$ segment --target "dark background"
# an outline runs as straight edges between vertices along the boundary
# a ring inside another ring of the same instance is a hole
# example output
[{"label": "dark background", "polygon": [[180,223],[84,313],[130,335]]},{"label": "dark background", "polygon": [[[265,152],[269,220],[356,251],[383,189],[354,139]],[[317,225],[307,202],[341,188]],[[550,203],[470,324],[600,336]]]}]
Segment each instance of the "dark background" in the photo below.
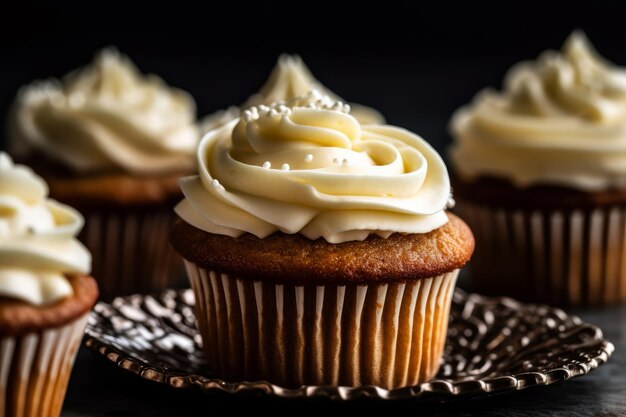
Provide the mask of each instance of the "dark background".
[{"label": "dark background", "polygon": [[261,86],[280,52],[300,53],[319,81],[348,100],[373,106],[383,112],[390,123],[406,127],[422,135],[442,152],[447,142],[447,120],[454,109],[469,101],[475,92],[486,86],[499,86],[506,69],[519,60],[534,58],[545,49],[558,48],[573,29],[583,28],[602,55],[619,64],[626,65],[626,8],[616,1],[572,2],[506,1],[487,4],[473,1],[461,2],[377,1],[348,4],[327,1],[257,2],[249,6],[241,2],[156,2],[134,2],[129,0],[100,2],[80,1],[25,1],[2,12],[4,24],[0,24],[0,114],[4,115],[20,86],[36,78],[59,76],[90,61],[95,51],[108,45],[115,45],[132,58],[142,71],[156,73],[171,84],[188,90],[196,98],[200,117],[228,105],[241,103]]},{"label": "dark background", "polygon": [[[98,49],[113,44],[131,57],[142,71],[156,73],[172,85],[187,89],[196,99],[200,116],[245,100],[262,85],[280,52],[300,53],[317,78],[345,99],[373,106],[385,114],[389,122],[417,131],[442,152],[449,140],[446,124],[452,112],[485,86],[499,86],[506,70],[521,59],[533,59],[544,50],[559,47],[574,28],[583,29],[603,56],[626,67],[626,5],[619,1],[567,2],[535,1],[465,2],[437,1],[373,1],[348,4],[326,1],[256,2],[253,6],[228,0],[195,2],[173,1],[134,2],[135,1],[20,1],[0,6],[0,126],[18,88],[34,79],[62,75],[79,66],[87,64]],[[610,362],[588,376],[551,388],[543,388],[513,395],[427,408],[418,403],[397,409],[361,407],[334,408],[321,406],[308,411],[325,414],[354,411],[366,415],[373,411],[376,415],[533,416],[619,416],[625,411],[624,307],[602,311],[582,312],[583,318],[602,326],[608,339],[616,344],[617,352]],[[206,401],[204,395],[161,388],[121,371],[83,348],[70,384],[64,416],[136,416],[184,415],[199,407],[207,415],[219,415],[224,404]],[[281,414],[305,413],[309,405],[270,402],[268,408]],[[241,400],[236,397],[224,403],[229,410]]]}]

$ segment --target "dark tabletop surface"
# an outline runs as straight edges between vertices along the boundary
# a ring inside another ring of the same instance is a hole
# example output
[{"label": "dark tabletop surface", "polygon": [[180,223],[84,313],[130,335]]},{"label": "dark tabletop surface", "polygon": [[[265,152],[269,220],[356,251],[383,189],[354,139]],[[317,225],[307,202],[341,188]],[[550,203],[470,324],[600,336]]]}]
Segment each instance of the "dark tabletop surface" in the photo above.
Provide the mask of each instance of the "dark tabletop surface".
[{"label": "dark tabletop surface", "polygon": [[344,414],[352,412],[385,416],[405,415],[436,416],[505,416],[509,417],[542,416],[626,416],[626,306],[603,309],[571,311],[584,320],[597,325],[603,329],[605,337],[616,346],[615,352],[608,362],[585,376],[573,379],[557,385],[537,387],[523,391],[444,404],[427,404],[420,402],[388,403],[365,401],[347,404],[324,401],[277,400],[264,397],[240,396],[224,394],[211,394],[194,390],[179,390],[148,381],[117,367],[111,362],[86,348],[81,348],[70,383],[62,416],[67,417],[89,416],[98,417],[139,417],[221,415],[226,411],[232,415],[238,415],[252,407],[260,412],[266,411],[282,415],[301,414],[305,412],[320,414]]}]

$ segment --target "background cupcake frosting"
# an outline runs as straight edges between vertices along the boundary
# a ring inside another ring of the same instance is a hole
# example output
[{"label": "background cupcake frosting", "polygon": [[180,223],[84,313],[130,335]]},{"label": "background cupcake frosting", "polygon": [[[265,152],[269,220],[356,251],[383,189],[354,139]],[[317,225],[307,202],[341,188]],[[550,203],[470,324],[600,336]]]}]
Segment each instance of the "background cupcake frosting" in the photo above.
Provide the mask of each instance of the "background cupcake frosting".
[{"label": "background cupcake frosting", "polygon": [[[342,101],[339,97],[320,83],[313,75],[299,55],[281,54],[268,78],[258,92],[250,96],[240,107],[244,110],[250,107],[260,105],[270,105],[279,101],[285,101],[297,97],[305,95],[314,89],[336,101]],[[233,106],[213,113],[201,120],[201,131],[206,132],[224,125],[240,116],[240,108]],[[385,119],[377,110],[363,105],[350,103],[352,116],[356,118],[362,124],[385,123]]]},{"label": "background cupcake frosting", "polygon": [[[300,96],[305,95],[311,91],[316,90],[336,101],[341,100],[338,96],[320,83],[313,75],[300,56],[294,55],[282,54],[279,58],[267,81],[258,92],[250,97],[242,107],[244,108],[261,104],[269,105],[280,100],[286,100]],[[372,108],[358,104],[350,103],[352,116],[356,118],[360,123],[365,124],[376,123],[380,124],[385,122],[384,117],[379,112]]]},{"label": "background cupcake frosting", "polygon": [[458,111],[453,118],[452,128],[457,143],[452,147],[451,158],[458,175],[469,178],[485,175],[504,177],[519,186],[550,183],[586,190],[594,190],[626,186],[626,69],[615,66],[598,55],[582,32],[574,32],[565,43],[561,52],[547,51],[535,61],[523,62],[513,67],[506,75],[503,92],[482,91],[471,105]]},{"label": "background cupcake frosting", "polygon": [[76,210],[47,198],[48,189],[46,183],[25,166],[15,165],[7,154],[0,152],[0,297],[14,298],[36,305],[45,305],[73,294],[73,288],[63,274],[70,273],[88,273],[90,269],[91,256],[84,246],[75,238],[83,224],[83,218]]},{"label": "background cupcake frosting", "polygon": [[111,47],[100,52],[91,65],[68,74],[61,82],[55,80],[34,82],[20,91],[13,113],[12,127],[15,138],[12,142],[13,151],[19,155],[35,151],[42,152],[78,172],[111,171],[121,171],[139,174],[146,174],[188,170],[193,168],[193,155],[200,133],[195,121],[195,102],[187,92],[168,86],[159,76],[142,74],[127,57]]},{"label": "background cupcake frosting", "polygon": [[300,233],[311,239],[322,237],[332,243],[364,239],[372,233],[387,237],[393,232],[426,233],[447,223],[445,210],[450,188],[445,164],[430,145],[418,136],[400,128],[378,125],[362,125],[351,115],[349,106],[313,91],[308,95],[267,107],[263,105],[245,110],[242,117],[204,136],[198,151],[199,175],[182,179],[181,186],[185,199],[176,208],[177,213],[188,223],[208,232],[236,237],[247,231],[262,239],[274,232]]}]

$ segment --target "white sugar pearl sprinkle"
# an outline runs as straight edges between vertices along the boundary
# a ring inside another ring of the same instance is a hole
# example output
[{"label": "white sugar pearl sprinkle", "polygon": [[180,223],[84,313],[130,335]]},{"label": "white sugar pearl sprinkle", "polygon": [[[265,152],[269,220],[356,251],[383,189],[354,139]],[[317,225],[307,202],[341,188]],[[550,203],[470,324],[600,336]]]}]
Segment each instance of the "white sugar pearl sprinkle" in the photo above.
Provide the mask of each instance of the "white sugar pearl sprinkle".
[{"label": "white sugar pearl sprinkle", "polygon": [[213,187],[215,189],[219,191],[224,191],[225,189],[223,185],[221,185],[217,179],[213,179],[211,182],[211,184]]},{"label": "white sugar pearl sprinkle", "polygon": [[305,163],[306,161],[307,163],[312,161],[313,159],[313,155],[311,154],[307,154],[304,159]]}]

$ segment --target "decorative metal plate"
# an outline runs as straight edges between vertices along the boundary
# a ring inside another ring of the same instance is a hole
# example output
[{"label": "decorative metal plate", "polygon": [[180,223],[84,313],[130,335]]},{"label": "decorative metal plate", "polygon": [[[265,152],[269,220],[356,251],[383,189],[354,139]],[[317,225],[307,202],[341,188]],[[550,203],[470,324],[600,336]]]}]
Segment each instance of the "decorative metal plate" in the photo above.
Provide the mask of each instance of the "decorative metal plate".
[{"label": "decorative metal plate", "polygon": [[540,305],[523,304],[508,298],[489,298],[456,290],[453,300],[450,326],[442,366],[435,380],[416,386],[388,390],[376,387],[303,386],[297,389],[286,389],[264,381],[252,382],[228,382],[212,376],[207,372],[205,358],[200,346],[201,341],[195,329],[194,298],[191,290],[167,290],[161,294],[154,296],[135,295],[116,299],[110,304],[99,302],[91,315],[87,329],[86,345],[98,352],[119,366],[144,378],[178,388],[198,388],[235,393],[249,391],[262,392],[280,397],[328,397],[339,400],[349,400],[362,397],[370,397],[388,400],[401,399],[431,399],[443,400],[517,390],[539,385],[548,385],[586,374],[608,360],[615,347],[604,339],[600,329],[558,309]]}]

